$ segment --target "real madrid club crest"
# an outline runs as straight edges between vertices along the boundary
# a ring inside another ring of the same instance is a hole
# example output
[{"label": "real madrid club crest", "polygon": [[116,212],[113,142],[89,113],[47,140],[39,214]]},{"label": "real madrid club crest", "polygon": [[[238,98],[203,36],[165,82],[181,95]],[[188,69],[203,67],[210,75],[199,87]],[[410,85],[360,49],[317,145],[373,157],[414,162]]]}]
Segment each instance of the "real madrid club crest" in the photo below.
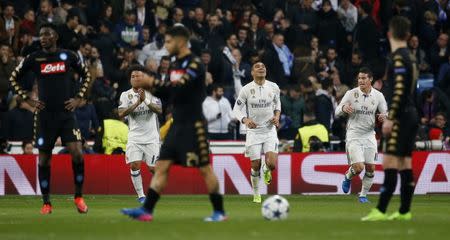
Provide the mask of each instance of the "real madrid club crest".
[{"label": "real madrid club crest", "polygon": [[67,56],[68,57],[66,53],[63,52],[59,54],[59,58],[64,61],[67,60]]},{"label": "real madrid club crest", "polygon": [[128,99],[131,100],[132,100],[133,96],[134,95],[130,93],[129,95],[128,93]]},{"label": "real madrid club crest", "polygon": [[358,92],[354,92],[354,96],[355,98],[359,98],[359,93]]},{"label": "real madrid club crest", "polygon": [[250,89],[250,92],[252,96],[252,98],[255,98],[255,89]]}]

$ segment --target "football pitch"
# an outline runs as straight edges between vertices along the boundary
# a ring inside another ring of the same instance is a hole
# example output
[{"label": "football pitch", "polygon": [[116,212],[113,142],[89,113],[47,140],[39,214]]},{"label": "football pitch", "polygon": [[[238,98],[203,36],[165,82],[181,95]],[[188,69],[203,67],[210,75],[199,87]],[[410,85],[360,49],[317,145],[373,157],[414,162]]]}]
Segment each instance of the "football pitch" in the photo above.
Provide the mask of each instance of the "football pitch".
[{"label": "football pitch", "polygon": [[[135,222],[119,213],[120,208],[138,206],[135,196],[110,196],[86,195],[85,200],[90,208],[88,214],[82,215],[75,210],[71,196],[65,195],[52,195],[53,213],[42,217],[39,213],[41,202],[39,197],[7,196],[0,197],[0,240],[19,239],[69,239],[80,240],[84,239],[103,240],[124,239],[128,240],[143,239],[212,239],[216,240],[261,239],[273,239],[277,240],[290,239],[419,239],[448,239],[450,232],[450,195],[437,195],[415,196],[413,208],[413,220],[409,222],[362,222],[358,220],[374,206],[378,196],[370,196],[372,203],[363,205],[357,202],[357,196],[286,196],[290,204],[289,218],[285,221],[271,222],[263,219],[261,215],[260,204],[253,204],[251,196],[225,196],[225,206],[230,219],[226,222],[216,223],[205,223],[201,220],[212,212],[207,195],[191,196],[171,195],[163,196],[157,206],[154,222]],[[390,211],[397,210],[399,202],[399,197],[394,197]]]}]

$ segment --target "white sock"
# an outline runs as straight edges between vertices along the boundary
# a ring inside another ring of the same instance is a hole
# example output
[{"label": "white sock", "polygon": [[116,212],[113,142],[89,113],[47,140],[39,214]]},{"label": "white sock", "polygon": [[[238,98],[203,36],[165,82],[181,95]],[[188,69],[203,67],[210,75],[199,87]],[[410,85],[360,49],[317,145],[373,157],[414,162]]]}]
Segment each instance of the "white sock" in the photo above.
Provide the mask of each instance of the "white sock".
[{"label": "white sock", "polygon": [[356,175],[354,170],[351,165],[348,170],[345,174],[346,178],[350,180]]},{"label": "white sock", "polygon": [[264,164],[262,164],[262,168],[263,172],[266,172],[271,170],[269,169],[268,169],[267,165],[264,161]]},{"label": "white sock", "polygon": [[254,171],[252,168],[251,171],[251,182],[253,190],[253,194],[255,195],[259,195],[259,185],[260,175],[260,171]]},{"label": "white sock", "polygon": [[144,197],[145,197],[145,195],[143,189],[142,182],[142,178],[140,172],[140,170],[135,170],[137,171],[130,170],[131,178],[133,185],[137,194],[139,198]]},{"label": "white sock", "polygon": [[373,183],[374,172],[366,172],[363,178],[362,183],[362,188],[361,190],[360,197],[364,196],[365,197],[369,191]]}]

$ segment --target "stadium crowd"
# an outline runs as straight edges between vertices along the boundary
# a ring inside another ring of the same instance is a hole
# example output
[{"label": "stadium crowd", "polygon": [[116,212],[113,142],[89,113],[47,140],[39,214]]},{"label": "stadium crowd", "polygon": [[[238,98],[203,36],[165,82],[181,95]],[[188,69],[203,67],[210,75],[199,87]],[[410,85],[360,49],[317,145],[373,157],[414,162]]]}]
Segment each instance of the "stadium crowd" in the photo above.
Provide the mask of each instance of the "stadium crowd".
[{"label": "stadium crowd", "polygon": [[[356,86],[356,75],[361,67],[368,66],[374,73],[373,86],[385,93],[389,87],[384,84],[386,63],[389,52],[389,45],[386,39],[387,24],[392,16],[399,15],[407,16],[413,24],[413,34],[409,41],[410,52],[415,55],[420,72],[418,87],[417,106],[421,116],[421,125],[417,141],[441,140],[448,148],[450,133],[447,117],[450,110],[450,50],[449,46],[450,14],[450,1],[446,0],[208,0],[45,0],[39,1],[23,0],[1,1],[0,31],[0,95],[1,151],[7,152],[8,141],[20,141],[30,153],[30,142],[33,138],[33,108],[16,96],[9,83],[10,74],[23,58],[40,47],[38,35],[39,27],[45,23],[54,23],[59,29],[59,47],[75,51],[82,62],[89,67],[92,79],[87,100],[82,107],[76,110],[76,115],[84,140],[96,140],[94,147],[95,152],[105,152],[105,119],[119,120],[116,111],[120,94],[130,88],[127,68],[135,63],[143,65],[156,76],[166,82],[169,77],[170,57],[164,47],[164,32],[174,24],[182,24],[191,31],[190,45],[193,52],[200,57],[207,69],[206,82],[210,90],[203,106],[211,139],[224,140],[241,139],[245,131],[230,113],[239,90],[252,80],[251,65],[261,60],[268,69],[268,79],[278,84],[282,90],[281,102],[282,106],[281,126],[278,132],[280,139],[297,140],[300,128],[317,124],[323,125],[329,140],[345,140],[346,119],[334,117],[334,110],[346,91]],[[19,80],[32,98],[37,98],[37,89],[34,76],[30,73]],[[164,112],[160,118],[161,124],[170,123],[171,113],[170,106],[164,104]],[[323,142],[325,149],[342,150],[343,144],[333,147]],[[320,143],[310,151],[322,150],[321,139],[315,139]],[[86,152],[93,152],[89,145],[85,144]],[[74,73],[74,84],[78,78]]]}]

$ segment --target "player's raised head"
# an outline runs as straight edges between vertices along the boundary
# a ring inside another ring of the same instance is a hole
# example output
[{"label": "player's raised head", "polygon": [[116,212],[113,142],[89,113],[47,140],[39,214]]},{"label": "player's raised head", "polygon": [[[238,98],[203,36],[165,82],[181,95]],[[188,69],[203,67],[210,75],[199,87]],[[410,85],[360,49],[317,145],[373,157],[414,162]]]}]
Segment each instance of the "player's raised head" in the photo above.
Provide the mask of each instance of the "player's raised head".
[{"label": "player's raised head", "polygon": [[252,67],[252,74],[253,78],[265,78],[266,76],[266,68],[264,64],[265,63],[260,62],[256,62]]},{"label": "player's raised head", "polygon": [[407,41],[409,38],[411,34],[410,30],[411,28],[411,23],[406,17],[400,16],[395,16],[390,20],[389,25],[388,37],[394,39],[398,41]]},{"label": "player's raised head", "polygon": [[41,25],[39,32],[39,36],[41,45],[44,49],[47,49],[55,45],[58,38],[58,35],[57,30],[55,25],[50,23],[46,23],[46,24]]},{"label": "player's raised head", "polygon": [[165,35],[165,46],[168,52],[172,55],[177,55],[179,52],[181,48],[188,47],[188,43],[190,38],[190,33],[188,29],[182,25],[173,25],[175,26],[169,29],[168,29]]},{"label": "player's raised head", "polygon": [[127,76],[129,77],[130,83],[133,89],[143,88],[146,84],[145,78],[149,76],[148,70],[143,66],[136,64],[134,65],[132,65],[129,67],[127,72],[128,72]]}]

